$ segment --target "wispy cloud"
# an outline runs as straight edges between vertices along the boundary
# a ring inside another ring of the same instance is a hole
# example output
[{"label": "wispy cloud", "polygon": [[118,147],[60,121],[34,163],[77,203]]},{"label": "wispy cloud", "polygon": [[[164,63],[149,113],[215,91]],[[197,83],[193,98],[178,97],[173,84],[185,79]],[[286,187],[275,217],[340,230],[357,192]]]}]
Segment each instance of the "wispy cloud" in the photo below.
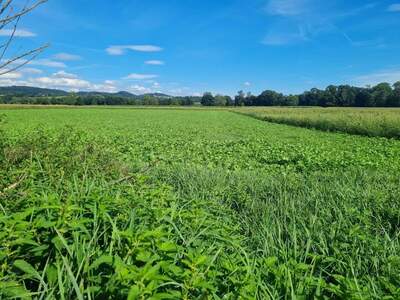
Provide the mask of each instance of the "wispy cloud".
[{"label": "wispy cloud", "polygon": [[128,87],[128,91],[133,93],[136,94],[142,94],[151,93],[152,91],[152,89],[144,86],[138,85],[133,85]]},{"label": "wispy cloud", "polygon": [[165,64],[164,61],[156,60],[149,60],[144,62],[146,63],[144,64],[151,65],[163,65]]},{"label": "wispy cloud", "polygon": [[247,81],[242,84],[245,84],[243,85],[247,87],[251,86],[251,83]]},{"label": "wispy cloud", "polygon": [[400,3],[396,3],[394,4],[393,4],[388,7],[388,11],[393,12],[400,12]]},{"label": "wispy cloud", "polygon": [[33,86],[45,88],[60,89],[68,91],[88,91],[111,92],[116,92],[121,88],[118,81],[112,80],[108,80],[98,83],[93,82],[80,78],[79,75],[66,72],[62,70],[49,75],[34,77],[43,71],[32,68],[23,68],[17,72],[15,71],[0,76],[0,86],[10,86],[14,85],[23,86]]},{"label": "wispy cloud", "polygon": [[267,34],[262,42],[263,44],[273,46],[277,46],[294,44],[299,42],[303,42],[308,40],[307,36],[303,33],[299,31],[300,32],[274,32],[272,31],[268,33]]},{"label": "wispy cloud", "polygon": [[330,26],[329,22],[325,20],[321,22],[319,14],[315,14],[319,7],[314,0],[269,0],[265,9],[268,15],[278,16],[276,17],[270,26],[269,30],[261,42],[266,45],[271,46],[278,46],[294,44],[308,41],[317,34],[322,31],[326,31],[328,25]]},{"label": "wispy cloud", "polygon": [[[374,3],[369,3],[351,9],[345,10],[339,8],[332,2],[324,2],[313,0],[269,0],[265,9],[267,14],[275,16],[271,22],[269,30],[261,42],[266,45],[277,46],[295,44],[311,41],[324,34],[331,33],[335,33],[340,35],[344,35],[338,24],[339,20],[353,16],[372,9],[378,4]],[[346,39],[350,40],[346,35]],[[352,41],[351,45],[355,45]]]},{"label": "wispy cloud", "polygon": [[[65,68],[67,67],[65,63],[48,59],[38,59],[31,61],[29,61],[25,59],[21,59],[14,61],[9,65],[15,67],[24,64],[35,66],[49,67],[52,68]],[[4,63],[9,61],[9,59],[3,59],[0,61]]]},{"label": "wispy cloud", "polygon": [[158,77],[158,75],[150,74],[144,74],[132,73],[122,79],[135,80],[146,80],[153,79]]},{"label": "wispy cloud", "polygon": [[28,30],[21,29],[17,29],[14,33],[14,30],[10,29],[1,29],[0,32],[0,36],[10,36],[14,34],[15,37],[35,37],[36,35],[36,34]]},{"label": "wispy cloud", "polygon": [[90,88],[91,86],[90,82],[85,80],[74,78],[67,78],[47,77],[38,77],[40,78],[31,79],[30,82],[40,87],[61,89],[74,90],[78,91],[79,90],[86,90]]},{"label": "wispy cloud", "polygon": [[366,85],[374,85],[383,82],[387,82],[392,84],[398,81],[400,81],[400,69],[386,69],[388,70],[383,70],[364,75],[356,76],[353,80],[356,84],[365,86]]},{"label": "wispy cloud", "polygon": [[151,45],[115,45],[107,48],[106,51],[109,55],[121,55],[125,54],[127,50],[142,52],[159,52],[163,50],[162,48],[157,46]]},{"label": "wispy cloud", "polygon": [[53,56],[55,59],[63,61],[74,61],[81,60],[82,58],[81,56],[67,53],[58,53]]},{"label": "wispy cloud", "polygon": [[67,67],[65,63],[48,59],[39,59],[29,62],[30,65],[38,66],[41,66],[55,68],[65,68]]},{"label": "wispy cloud", "polygon": [[68,73],[64,71],[59,71],[55,73],[54,72],[53,77],[58,78],[63,78],[74,79],[78,78],[78,75],[70,73]]},{"label": "wispy cloud", "polygon": [[380,48],[384,48],[386,47],[386,43],[385,42],[382,38],[366,40],[353,40],[348,34],[344,33],[343,34],[344,38],[349,42],[349,44],[355,47],[361,47]]},{"label": "wispy cloud", "polygon": [[294,16],[303,14],[307,12],[309,7],[308,6],[310,1],[308,0],[270,0],[267,5],[266,8],[267,13],[273,15],[290,16]]},{"label": "wispy cloud", "polygon": [[118,90],[115,81],[107,80],[103,82],[99,83],[94,83],[87,80],[81,79],[78,75],[69,73],[63,71],[59,71],[49,76],[40,77],[36,78],[29,78],[25,83],[28,85],[32,85],[47,88],[63,89],[69,91],[88,91],[111,92],[115,92]]},{"label": "wispy cloud", "polygon": [[[14,72],[10,72],[5,74],[0,75],[0,79],[18,79],[22,77],[22,74],[20,72],[12,71]],[[3,69],[4,72],[9,71],[5,69],[4,71]]]},{"label": "wispy cloud", "polygon": [[27,74],[42,74],[43,72],[42,70],[35,68],[31,68],[27,67],[29,68],[25,68],[18,70],[22,73]]}]

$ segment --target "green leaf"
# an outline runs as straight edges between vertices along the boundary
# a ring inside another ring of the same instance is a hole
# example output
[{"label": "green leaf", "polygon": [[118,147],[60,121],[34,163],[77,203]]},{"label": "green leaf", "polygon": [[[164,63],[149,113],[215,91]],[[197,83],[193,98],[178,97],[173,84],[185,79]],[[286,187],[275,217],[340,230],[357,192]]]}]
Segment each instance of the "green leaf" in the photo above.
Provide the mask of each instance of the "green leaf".
[{"label": "green leaf", "polygon": [[166,252],[175,252],[177,249],[177,247],[175,243],[171,242],[167,242],[163,243],[158,246],[159,250]]},{"label": "green leaf", "polygon": [[28,300],[32,299],[31,297],[31,293],[18,283],[16,282],[0,282],[0,299],[17,299]]},{"label": "green leaf", "polygon": [[98,267],[102,264],[113,265],[114,259],[112,256],[108,255],[102,255],[93,262],[89,268],[90,270]]},{"label": "green leaf", "polygon": [[14,267],[15,267],[22,271],[26,274],[30,276],[32,278],[36,278],[37,280],[38,276],[40,279],[40,276],[36,270],[32,265],[27,262],[23,260],[16,260],[14,263]]},{"label": "green leaf", "polygon": [[135,300],[139,298],[140,294],[141,294],[140,289],[139,287],[135,285],[136,286],[132,286],[129,292],[128,296],[128,300]]},{"label": "green leaf", "polygon": [[43,286],[47,288],[47,284],[45,283],[43,279],[37,271],[32,265],[27,262],[23,260],[16,260],[14,263],[14,267],[18,268],[19,269],[29,276],[29,278],[38,280]]}]

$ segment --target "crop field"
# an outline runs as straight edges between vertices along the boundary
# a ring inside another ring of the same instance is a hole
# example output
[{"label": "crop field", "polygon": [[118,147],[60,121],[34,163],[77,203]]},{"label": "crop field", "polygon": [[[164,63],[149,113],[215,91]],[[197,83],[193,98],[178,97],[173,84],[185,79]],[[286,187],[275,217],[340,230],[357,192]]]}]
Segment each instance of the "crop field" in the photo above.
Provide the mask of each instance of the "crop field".
[{"label": "crop field", "polygon": [[335,131],[368,136],[379,136],[400,139],[400,109],[396,108],[299,108],[289,108],[265,107],[263,108],[245,108],[235,109],[235,111],[252,116],[259,119],[272,122],[322,130],[327,131]]},{"label": "crop field", "polygon": [[[0,299],[319,299],[400,299],[400,140],[327,132],[267,122],[226,110],[122,109],[60,109],[7,109],[0,112]],[[369,123],[378,135],[384,135],[381,128],[373,128],[384,117],[378,117]],[[388,117],[398,129],[397,111]]]}]

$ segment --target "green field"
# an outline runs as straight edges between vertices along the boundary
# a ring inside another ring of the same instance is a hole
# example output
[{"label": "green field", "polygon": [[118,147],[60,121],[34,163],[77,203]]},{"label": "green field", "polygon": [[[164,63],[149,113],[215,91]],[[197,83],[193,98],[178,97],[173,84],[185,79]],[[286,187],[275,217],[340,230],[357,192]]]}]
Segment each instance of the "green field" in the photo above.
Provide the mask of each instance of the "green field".
[{"label": "green field", "polygon": [[368,137],[326,132],[265,122],[251,117],[223,110],[123,109],[60,109],[14,109],[0,110],[3,121],[0,126],[0,298],[53,299],[350,299],[400,299],[400,141],[381,137]]},{"label": "green field", "polygon": [[400,109],[396,108],[318,108],[314,107],[292,108],[272,107],[256,108],[252,108],[246,108],[236,109],[237,112],[246,114],[262,120],[278,123],[316,129],[326,131],[336,131],[367,136],[377,136],[400,139]]}]

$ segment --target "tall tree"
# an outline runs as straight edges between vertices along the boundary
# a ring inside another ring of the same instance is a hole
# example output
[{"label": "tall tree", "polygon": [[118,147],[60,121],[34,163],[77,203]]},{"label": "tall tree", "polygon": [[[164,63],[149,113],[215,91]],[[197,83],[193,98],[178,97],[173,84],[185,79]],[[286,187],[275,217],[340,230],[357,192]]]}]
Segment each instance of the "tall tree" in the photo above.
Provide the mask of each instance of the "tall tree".
[{"label": "tall tree", "polygon": [[393,90],[391,96],[389,97],[387,105],[393,107],[400,107],[400,81],[399,81],[393,84]]},{"label": "tall tree", "polygon": [[239,91],[237,95],[235,97],[234,105],[237,106],[244,106],[245,104],[245,94],[242,90],[240,91]]},{"label": "tall tree", "polygon": [[390,84],[388,83],[380,83],[373,88],[372,96],[376,107],[383,107],[387,105],[388,100],[392,93],[392,88]]},{"label": "tall tree", "polygon": [[206,92],[203,95],[202,99],[201,97],[201,104],[204,106],[211,106],[215,105],[215,99],[211,92]]}]

